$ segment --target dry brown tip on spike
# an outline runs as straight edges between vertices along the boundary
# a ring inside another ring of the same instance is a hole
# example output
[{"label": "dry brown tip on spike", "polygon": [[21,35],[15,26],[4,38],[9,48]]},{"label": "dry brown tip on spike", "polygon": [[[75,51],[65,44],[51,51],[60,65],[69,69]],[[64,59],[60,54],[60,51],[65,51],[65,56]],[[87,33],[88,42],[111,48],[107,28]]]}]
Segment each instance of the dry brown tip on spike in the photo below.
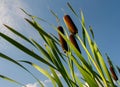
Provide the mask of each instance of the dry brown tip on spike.
[{"label": "dry brown tip on spike", "polygon": [[110,65],[110,70],[113,78],[116,82],[118,79],[118,78],[115,72],[113,67],[111,66]]},{"label": "dry brown tip on spike", "polygon": [[81,51],[79,47],[75,38],[73,34],[72,33],[69,37],[72,44],[77,48],[80,53],[81,53]]},{"label": "dry brown tip on spike", "polygon": [[78,30],[74,23],[69,15],[65,15],[63,18],[64,21],[69,30],[72,34],[74,34],[78,33]]},{"label": "dry brown tip on spike", "polygon": [[[64,52],[68,51],[68,47],[66,42],[62,36],[61,37],[60,33],[58,33],[60,41],[60,43]],[[59,25],[57,29],[63,34],[64,34],[64,31],[62,27],[60,26]]]}]

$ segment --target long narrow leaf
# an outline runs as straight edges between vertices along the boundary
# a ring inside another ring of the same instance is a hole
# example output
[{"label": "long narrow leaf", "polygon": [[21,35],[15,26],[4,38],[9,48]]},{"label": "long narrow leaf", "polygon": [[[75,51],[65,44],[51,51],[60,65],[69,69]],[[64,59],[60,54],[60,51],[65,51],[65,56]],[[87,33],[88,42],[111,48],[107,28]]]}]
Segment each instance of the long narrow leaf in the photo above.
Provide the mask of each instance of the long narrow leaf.
[{"label": "long narrow leaf", "polygon": [[50,73],[36,64],[28,61],[22,61],[21,59],[21,63],[22,62],[29,64],[35,68],[37,70],[47,77],[51,80],[54,86],[55,87],[56,83],[55,85],[56,81],[55,78],[53,76],[52,77]]},{"label": "long narrow leaf", "polygon": [[25,19],[26,21],[36,29],[44,40],[45,41],[46,41],[45,37],[47,37],[51,39],[57,43],[49,34],[45,32],[35,20],[33,20],[33,22],[28,19]]},{"label": "long narrow leaf", "polygon": [[[104,70],[106,75],[108,79],[111,83],[112,86],[114,87],[114,84],[110,76],[107,68],[105,62],[102,57],[99,50],[96,51],[98,52],[96,52],[99,57],[99,61],[101,65],[102,69],[101,72],[98,73],[101,73],[102,76],[102,70]],[[91,40],[91,39],[86,29],[84,24],[82,22],[81,24],[84,30],[89,44],[90,48],[94,54],[92,47]],[[106,87],[108,85],[106,81],[104,75],[102,79],[104,80]],[[98,68],[99,67],[100,69],[100,66],[95,67]],[[98,47],[95,48],[98,49]],[[83,18],[84,18],[84,17],[83,16]],[[91,57],[91,59],[92,59],[92,58]],[[92,62],[93,62],[93,61],[92,60]],[[94,62],[94,64],[95,64],[95,63]],[[98,69],[98,71],[99,71],[99,70]]]},{"label": "long narrow leaf", "polygon": [[24,13],[32,19],[37,19],[47,23],[49,24],[51,23],[49,23],[45,20],[36,16],[30,14],[24,10],[25,9],[20,8]]},{"label": "long narrow leaf", "polygon": [[71,54],[71,58],[77,67],[84,78],[87,83],[88,83],[90,87],[98,87],[98,85],[93,77],[92,79],[92,75],[91,77],[90,73],[87,72],[84,68],[84,67],[81,66],[75,59]]},{"label": "long narrow leaf", "polygon": [[94,34],[93,30],[91,26],[89,26],[90,31],[93,39],[94,39]]},{"label": "long narrow leaf", "polygon": [[[54,46],[53,42],[52,41],[52,40],[47,39],[48,42],[51,48],[50,50],[48,47],[49,46],[46,46],[49,54],[50,54],[51,58],[55,64],[58,69],[58,70],[61,74],[69,86],[70,86],[71,82],[70,84],[69,78],[70,78],[68,73],[67,72],[67,71],[63,65],[60,59],[58,58],[60,58],[56,52],[55,48],[56,50],[56,48]],[[54,52],[54,56],[53,54]]]},{"label": "long narrow leaf", "polygon": [[36,77],[26,68],[15,60],[9,57],[2,53],[0,53],[0,58],[6,59],[7,60],[19,66],[25,70],[32,75],[41,86],[42,86],[42,84],[38,79],[37,77]]},{"label": "long narrow leaf", "polygon": [[16,81],[10,78],[3,75],[0,75],[0,79],[1,78],[10,82],[12,82],[25,87],[23,84]]},{"label": "long narrow leaf", "polygon": [[19,36],[20,37],[34,46],[29,39],[22,34],[16,31],[16,30],[9,26],[5,24],[4,25],[4,26],[15,34]]},{"label": "long narrow leaf", "polygon": [[[83,30],[83,25],[82,27],[82,31],[83,41],[86,47],[86,36],[84,28]],[[81,13],[81,21],[84,26],[85,26],[85,21],[84,16],[82,10]]]},{"label": "long narrow leaf", "polygon": [[115,85],[111,77],[106,64],[105,63],[105,62],[97,46],[97,44],[95,44],[96,49],[98,49],[97,52],[96,52],[99,58],[100,63],[102,68],[105,73],[105,74],[110,82],[111,86],[113,86],[114,87]]},{"label": "long narrow leaf", "polygon": [[75,11],[72,6],[71,6],[69,2],[67,2],[67,4],[71,11],[78,17],[77,13]]},{"label": "long narrow leaf", "polygon": [[55,17],[58,23],[60,20],[56,13],[52,10],[49,11],[51,12],[54,17],[55,15]]},{"label": "long narrow leaf", "polygon": [[49,66],[50,66],[55,69],[55,67],[45,60],[35,53],[24,46],[11,38],[6,35],[2,33],[0,33],[0,36],[7,40],[9,42],[13,45],[15,46],[22,51],[36,59],[42,62],[43,63],[44,63]]},{"label": "long narrow leaf", "polygon": [[63,85],[61,81],[60,82],[60,78],[59,74],[57,74],[55,70],[51,68],[50,68],[53,75],[59,87],[63,87]]},{"label": "long narrow leaf", "polygon": [[43,47],[39,45],[36,41],[32,39],[32,41],[34,44],[39,50],[42,54],[44,56],[49,60],[52,62],[52,61],[49,55],[44,49]]},{"label": "long narrow leaf", "polygon": [[102,79],[104,82],[106,86],[107,87],[108,87],[108,85],[103,73],[102,74],[102,70],[101,70],[99,65],[98,67],[98,65],[88,50],[84,44],[79,36],[77,36],[78,39],[86,52],[88,56],[92,62],[99,73],[102,78]]}]

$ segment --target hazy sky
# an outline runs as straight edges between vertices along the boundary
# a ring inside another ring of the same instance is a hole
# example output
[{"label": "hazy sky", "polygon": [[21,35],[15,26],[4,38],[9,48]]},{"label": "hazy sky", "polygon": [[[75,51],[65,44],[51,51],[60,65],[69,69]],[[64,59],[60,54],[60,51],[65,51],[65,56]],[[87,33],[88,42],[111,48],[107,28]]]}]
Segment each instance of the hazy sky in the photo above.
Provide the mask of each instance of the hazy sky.
[{"label": "hazy sky", "polygon": [[[2,24],[7,24],[14,27],[16,29],[22,33],[29,37],[34,37],[38,42],[40,38],[38,38],[36,33],[24,20],[27,16],[19,9],[22,8],[33,15],[35,15],[49,21],[57,26],[56,20],[54,16],[50,13],[49,9],[52,9],[60,18],[62,21],[62,18],[65,13],[71,15],[77,25],[77,26],[80,30],[81,28],[74,16],[68,8],[66,4],[69,1],[74,8],[77,13],[80,14],[80,10],[82,10],[84,14],[87,27],[90,25],[93,27],[93,30],[95,34],[95,39],[102,53],[106,60],[105,54],[106,52],[110,56],[113,63],[120,66],[119,62],[120,62],[119,54],[120,52],[120,38],[119,40],[120,34],[120,9],[119,11],[120,5],[119,6],[120,0],[33,0],[0,0],[0,32],[6,33],[8,35],[19,41],[25,45],[24,42],[19,38],[18,38],[4,27]],[[0,74],[7,75],[7,76],[15,79],[27,85],[27,87],[37,87],[37,84],[35,80],[26,72],[17,66],[5,60],[1,59],[0,60]],[[2,52],[16,59],[29,59],[33,61],[30,57],[26,55],[7,42],[1,38],[0,39],[0,52]],[[38,72],[34,71],[31,72],[35,73],[46,86],[46,87],[50,87],[50,81]],[[1,79],[0,80],[0,87],[20,87],[19,85],[13,84],[10,83]],[[41,23],[46,30],[46,31],[50,32],[55,33],[50,27],[46,26],[46,24],[42,23]],[[28,69],[32,69],[29,67],[28,65]]]}]

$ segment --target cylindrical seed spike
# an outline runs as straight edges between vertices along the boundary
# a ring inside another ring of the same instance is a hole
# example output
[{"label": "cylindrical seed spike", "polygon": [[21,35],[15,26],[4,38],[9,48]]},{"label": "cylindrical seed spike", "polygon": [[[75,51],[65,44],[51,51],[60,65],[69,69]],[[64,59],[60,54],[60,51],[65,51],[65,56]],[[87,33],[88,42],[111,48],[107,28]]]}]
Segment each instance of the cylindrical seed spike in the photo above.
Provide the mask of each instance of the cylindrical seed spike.
[{"label": "cylindrical seed spike", "polygon": [[63,18],[64,21],[70,32],[75,35],[77,32],[78,34],[78,30],[74,23],[69,15],[65,15]]},{"label": "cylindrical seed spike", "polygon": [[111,66],[110,65],[110,70],[113,78],[116,82],[118,79],[118,78],[113,67]]},{"label": "cylindrical seed spike", "polygon": [[79,47],[75,38],[73,34],[72,33],[69,37],[72,44],[77,48],[80,53],[81,53],[81,51]]},{"label": "cylindrical seed spike", "polygon": [[[59,37],[60,43],[64,52],[68,51],[68,47],[66,42],[62,36],[61,37],[60,33],[58,33]],[[64,34],[64,31],[62,27],[60,26],[59,25],[57,29],[63,34]]]}]

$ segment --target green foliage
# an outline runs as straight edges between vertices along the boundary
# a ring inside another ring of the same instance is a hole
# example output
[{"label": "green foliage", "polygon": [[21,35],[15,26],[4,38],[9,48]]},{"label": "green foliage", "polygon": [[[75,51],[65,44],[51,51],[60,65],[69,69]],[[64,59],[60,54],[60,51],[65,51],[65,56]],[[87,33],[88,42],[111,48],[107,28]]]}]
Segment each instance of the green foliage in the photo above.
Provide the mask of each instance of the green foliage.
[{"label": "green foliage", "polygon": [[[3,58],[19,66],[23,69],[25,70],[33,76],[40,85],[42,87],[44,87],[44,83],[43,85],[39,80],[39,78],[37,78],[24,66],[20,64],[21,62],[29,64],[49,79],[50,79],[54,87],[64,87],[64,83],[66,83],[68,87],[116,87],[116,85],[114,82],[114,81],[119,82],[119,81],[114,80],[112,73],[110,75],[110,73],[105,62],[103,57],[94,39],[94,35],[92,27],[89,27],[89,29],[86,28],[85,23],[84,16],[81,10],[80,16],[81,14],[81,19],[80,23],[82,28],[82,37],[79,36],[78,33],[75,33],[74,38],[80,43],[82,51],[85,51],[86,54],[84,55],[87,55],[88,59],[80,52],[79,51],[71,42],[68,36],[70,34],[66,32],[66,28],[64,28],[66,35],[65,35],[57,29],[57,27],[50,24],[50,25],[55,31],[59,33],[64,40],[66,41],[69,48],[70,49],[66,52],[65,53],[60,50],[58,50],[62,47],[60,46],[61,44],[58,37],[53,34],[50,35],[47,31],[46,33],[45,31],[42,27],[35,19],[35,18],[38,19],[40,18],[31,15],[26,12],[22,9],[24,13],[28,15],[33,20],[27,19],[25,18],[26,21],[37,31],[44,41],[46,45],[42,45],[40,44],[32,38],[30,39],[26,37],[22,34],[17,31],[11,27],[5,24],[4,25],[5,27],[21,38],[35,47],[40,54],[42,54],[41,56],[34,52],[30,50],[31,49],[24,46],[20,43],[6,35],[7,34],[0,33],[0,37],[4,38],[7,41],[13,45],[17,48],[33,58],[33,59],[37,60],[41,63],[43,63],[50,69],[44,69],[37,64],[34,63],[29,61],[24,60],[18,61],[13,59],[2,53],[0,53],[0,58]],[[0,74],[0,78],[5,79],[24,86],[24,85],[20,83],[5,76],[1,75]],[[67,3],[68,6],[75,16],[79,19],[78,15],[70,4],[71,3]],[[50,10],[53,15],[58,19],[59,19],[57,15],[51,10]],[[80,76],[77,75],[76,70],[76,68],[79,72],[79,74]],[[118,71],[120,72],[120,68],[117,66]],[[89,32],[90,31],[91,36],[93,37],[90,37]],[[44,20],[45,22],[49,24],[48,22]],[[64,82],[62,81],[63,79],[64,81]],[[70,27],[72,24],[69,26]],[[60,77],[59,75],[60,73]]]}]

